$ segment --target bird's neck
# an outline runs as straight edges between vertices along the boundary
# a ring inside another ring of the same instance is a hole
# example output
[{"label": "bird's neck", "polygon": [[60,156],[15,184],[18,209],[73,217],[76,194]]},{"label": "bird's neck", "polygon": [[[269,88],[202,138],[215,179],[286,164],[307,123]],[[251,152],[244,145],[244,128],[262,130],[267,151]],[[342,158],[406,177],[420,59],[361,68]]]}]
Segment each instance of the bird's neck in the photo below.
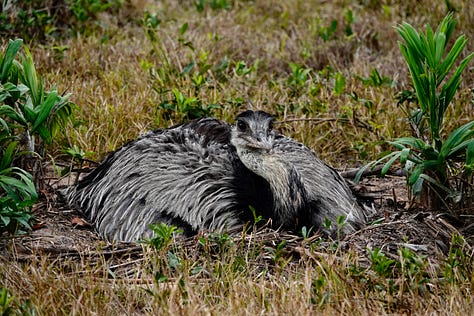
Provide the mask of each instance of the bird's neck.
[{"label": "bird's neck", "polygon": [[239,156],[246,167],[266,180],[269,184],[272,191],[275,208],[276,218],[274,218],[274,224],[288,228],[293,228],[302,224],[297,222],[303,220],[302,215],[306,212],[307,206],[307,193],[302,182],[301,177],[293,165],[281,159],[276,155],[271,153],[257,153],[250,151],[240,151]]}]

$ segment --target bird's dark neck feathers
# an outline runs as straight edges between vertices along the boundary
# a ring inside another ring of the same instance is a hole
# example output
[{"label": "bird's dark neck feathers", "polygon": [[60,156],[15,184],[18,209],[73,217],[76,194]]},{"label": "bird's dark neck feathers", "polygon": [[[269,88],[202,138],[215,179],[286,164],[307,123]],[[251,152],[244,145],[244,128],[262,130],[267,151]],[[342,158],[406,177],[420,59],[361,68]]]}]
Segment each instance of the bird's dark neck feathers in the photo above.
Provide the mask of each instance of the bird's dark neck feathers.
[{"label": "bird's dark neck feathers", "polygon": [[269,184],[273,195],[275,218],[278,219],[277,226],[282,226],[286,228],[295,228],[301,225],[301,222],[306,220],[306,214],[308,207],[308,196],[300,175],[293,165],[279,158],[276,154],[272,153],[263,154],[255,151],[249,151],[237,149],[238,155],[246,167],[266,180]]}]

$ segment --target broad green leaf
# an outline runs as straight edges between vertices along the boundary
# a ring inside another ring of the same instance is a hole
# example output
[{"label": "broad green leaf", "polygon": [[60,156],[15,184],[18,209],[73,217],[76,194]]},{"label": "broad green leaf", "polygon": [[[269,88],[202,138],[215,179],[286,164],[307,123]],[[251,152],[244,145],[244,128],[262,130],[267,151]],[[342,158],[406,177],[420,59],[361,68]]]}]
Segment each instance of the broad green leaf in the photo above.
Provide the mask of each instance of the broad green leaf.
[{"label": "broad green leaf", "polygon": [[421,152],[422,156],[424,160],[438,160],[439,158],[439,152],[435,150],[436,149],[431,146],[426,146]]},{"label": "broad green leaf", "polygon": [[420,176],[420,178],[425,179],[423,180],[427,181],[441,189],[450,195],[454,195],[454,192],[450,189],[435,179],[431,177],[426,174],[422,173]]},{"label": "broad green leaf", "polygon": [[12,164],[16,147],[18,143],[14,141],[11,141],[3,151],[2,156],[0,162],[0,170],[6,169],[8,167]]},{"label": "broad green leaf", "polygon": [[424,179],[421,177],[419,177],[415,183],[411,185],[412,194],[415,196],[419,197],[422,191],[423,183],[424,183]]},{"label": "broad green leaf", "polygon": [[25,57],[24,55],[22,62],[23,67],[22,82],[29,88],[33,106],[33,108],[40,104],[42,102],[44,93],[42,84],[41,79],[37,77],[37,75],[32,56],[29,50],[24,46],[25,53]]},{"label": "broad green leaf", "polygon": [[0,176],[0,184],[5,190],[5,186],[3,185],[7,185],[13,188],[16,188],[26,192],[30,191],[28,185],[21,181],[15,178],[8,176]]},{"label": "broad green leaf", "polygon": [[5,140],[10,137],[4,135],[3,133],[10,134],[10,130],[9,126],[5,120],[3,120],[0,116],[0,126],[3,128],[3,132],[1,129],[0,131],[3,134],[0,134],[0,141],[5,141]]},{"label": "broad green leaf", "polygon": [[36,133],[39,134],[43,141],[47,144],[51,144],[52,140],[52,136],[51,131],[48,126],[43,125],[41,125],[37,128]]},{"label": "broad green leaf", "polygon": [[27,190],[25,190],[25,193],[29,193],[27,194],[32,198],[30,199],[36,200],[38,199],[38,195],[37,194],[36,189],[30,175],[25,172],[23,173],[17,173],[17,175],[21,177],[27,188]]},{"label": "broad green leaf", "polygon": [[423,164],[425,170],[439,170],[439,168],[443,167],[445,163],[445,162],[441,160],[437,160],[432,159],[428,160],[425,160]]},{"label": "broad green leaf", "polygon": [[450,134],[442,146],[440,153],[440,158],[445,159],[463,147],[458,147],[474,135],[474,121],[470,121],[472,122],[467,123],[456,129],[452,132]]},{"label": "broad green leaf", "polygon": [[424,169],[424,165],[420,164],[416,166],[415,167],[412,171],[409,177],[408,184],[411,186],[413,186],[418,180]]},{"label": "broad green leaf", "polygon": [[60,99],[60,98],[56,92],[50,92],[45,99],[41,104],[37,106],[37,109],[39,109],[38,115],[36,119],[32,128],[32,133],[33,133],[37,130],[39,126],[43,124],[49,117],[53,115],[52,111],[56,104]]},{"label": "broad green leaf", "polygon": [[446,44],[446,37],[444,33],[439,33],[441,34],[436,34],[438,35],[435,40],[434,62],[435,68],[436,69],[440,63],[443,55]]},{"label": "broad green leaf", "polygon": [[402,165],[405,164],[410,154],[411,150],[410,148],[405,148],[401,150],[400,155],[400,162]]},{"label": "broad green leaf", "polygon": [[395,153],[387,162],[384,166],[381,171],[381,175],[383,176],[387,175],[386,174],[389,170],[393,163],[400,157],[401,153],[400,150],[399,152],[395,152]]},{"label": "broad green leaf", "polygon": [[470,54],[466,57],[466,58],[462,60],[460,64],[455,71],[452,76],[448,81],[447,83],[443,85],[441,93],[445,98],[447,103],[450,103],[453,98],[455,93],[459,86],[460,82],[460,78],[462,73],[471,59],[474,57],[474,52]]},{"label": "broad green leaf", "polygon": [[[15,202],[20,203],[25,199],[36,201],[38,197],[31,175],[25,171],[16,167],[3,169],[0,174],[0,186]],[[19,179],[15,178],[14,176],[21,178]]]},{"label": "broad green leaf", "polygon": [[16,219],[20,225],[21,225],[25,228],[27,229],[31,229],[30,223],[29,222],[30,216],[26,217],[28,218],[22,217],[16,217]]},{"label": "broad green leaf", "polygon": [[394,146],[398,147],[400,149],[404,149],[406,145],[412,148],[420,151],[424,149],[427,145],[428,147],[430,145],[418,138],[412,137],[400,137],[402,138],[398,138],[391,142],[388,142]]},{"label": "broad green leaf", "polygon": [[354,183],[357,184],[359,182],[362,175],[367,169],[375,167],[376,163],[375,161],[372,161],[359,169],[354,178]]},{"label": "broad green leaf", "polygon": [[8,105],[4,105],[0,106],[0,115],[5,116],[24,126],[27,126],[27,123],[25,119],[11,107]]},{"label": "broad green leaf", "polygon": [[32,100],[31,97],[28,96],[25,103],[20,106],[20,108],[23,113],[25,119],[28,123],[32,125],[35,121],[37,117],[37,112],[33,106]]},{"label": "broad green leaf", "polygon": [[11,220],[10,216],[4,216],[0,215],[0,220],[2,221],[3,225],[4,226],[8,226]]},{"label": "broad green leaf", "polygon": [[10,69],[15,57],[19,50],[22,44],[22,40],[21,39],[18,39],[14,40],[10,40],[6,51],[4,56],[3,57],[0,67],[0,73],[1,77],[0,80],[3,84],[6,82],[10,71]]},{"label": "broad green leaf", "polygon": [[466,161],[465,165],[466,169],[468,172],[468,174],[472,174],[472,172],[474,169],[474,139],[471,139],[467,145],[466,154]]}]

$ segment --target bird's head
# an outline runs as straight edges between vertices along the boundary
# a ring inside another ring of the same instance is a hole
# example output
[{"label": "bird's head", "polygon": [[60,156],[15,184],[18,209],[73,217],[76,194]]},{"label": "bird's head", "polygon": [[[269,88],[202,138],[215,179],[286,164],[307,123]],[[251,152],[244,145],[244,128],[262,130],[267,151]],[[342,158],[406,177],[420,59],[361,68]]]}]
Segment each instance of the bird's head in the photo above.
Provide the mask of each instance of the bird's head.
[{"label": "bird's head", "polygon": [[255,111],[247,110],[237,116],[235,124],[232,129],[231,139],[231,143],[235,146],[238,151],[255,152],[269,152],[273,147],[275,135],[273,128],[274,117],[267,113],[262,111]]}]

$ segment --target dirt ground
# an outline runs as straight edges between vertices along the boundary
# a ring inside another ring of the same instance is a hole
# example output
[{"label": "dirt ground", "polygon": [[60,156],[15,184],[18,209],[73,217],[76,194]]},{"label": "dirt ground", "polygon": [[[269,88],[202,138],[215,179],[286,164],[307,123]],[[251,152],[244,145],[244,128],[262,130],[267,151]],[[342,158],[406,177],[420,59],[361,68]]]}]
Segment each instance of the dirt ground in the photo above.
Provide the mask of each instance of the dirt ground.
[{"label": "dirt ground", "polygon": [[[367,249],[379,248],[388,256],[397,257],[397,252],[400,247],[405,247],[419,254],[427,256],[433,263],[448,253],[452,235],[456,233],[462,234],[471,246],[474,240],[474,225],[466,221],[462,222],[446,213],[439,213],[424,211],[410,206],[404,176],[387,176],[383,178],[372,176],[364,179],[357,185],[356,189],[368,202],[372,211],[368,225],[359,231],[343,237],[341,244],[343,248],[354,250],[358,253],[366,253]],[[32,231],[27,235],[13,239],[0,239],[0,249],[13,259],[24,260],[39,254],[46,254],[53,257],[74,256],[100,252],[105,255],[109,251],[115,254],[141,248],[140,244],[132,243],[118,243],[110,244],[100,239],[92,227],[77,211],[73,210],[63,203],[55,192],[49,190],[43,192],[44,198],[34,207],[34,214],[37,221]],[[302,238],[291,236],[293,242],[286,247],[295,247]],[[287,238],[288,234],[280,234],[279,238]],[[193,243],[193,240],[187,240],[186,244]]]}]

